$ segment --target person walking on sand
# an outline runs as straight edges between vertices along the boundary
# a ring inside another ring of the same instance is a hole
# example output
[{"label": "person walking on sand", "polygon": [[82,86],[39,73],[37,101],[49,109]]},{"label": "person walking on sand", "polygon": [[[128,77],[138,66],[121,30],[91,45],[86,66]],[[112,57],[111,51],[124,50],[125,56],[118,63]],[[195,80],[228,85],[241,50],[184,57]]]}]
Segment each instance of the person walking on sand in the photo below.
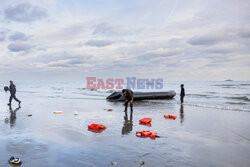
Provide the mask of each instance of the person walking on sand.
[{"label": "person walking on sand", "polygon": [[132,111],[133,103],[133,91],[129,89],[123,89],[122,92],[125,98],[125,105],[124,103],[125,107],[125,111],[127,108],[127,106],[130,101],[130,106]]},{"label": "person walking on sand", "polygon": [[14,100],[15,100],[19,103],[19,107],[21,102],[21,101],[17,99],[15,93],[16,95],[16,87],[13,83],[13,81],[9,81],[10,83],[9,89],[10,93],[10,96],[8,105],[11,106],[12,99],[14,98]]},{"label": "person walking on sand", "polygon": [[180,98],[181,103],[185,102],[184,101],[184,99],[185,93],[184,84],[182,84],[180,85],[181,89]]}]

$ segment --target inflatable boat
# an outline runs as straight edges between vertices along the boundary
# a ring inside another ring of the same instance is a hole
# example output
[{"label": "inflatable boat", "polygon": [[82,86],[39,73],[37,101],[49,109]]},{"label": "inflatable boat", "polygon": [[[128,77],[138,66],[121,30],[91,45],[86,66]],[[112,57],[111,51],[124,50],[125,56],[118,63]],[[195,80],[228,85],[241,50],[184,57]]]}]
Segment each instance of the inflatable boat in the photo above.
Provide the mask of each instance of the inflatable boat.
[{"label": "inflatable boat", "polygon": [[[169,99],[173,98],[176,94],[176,92],[172,90],[171,91],[161,92],[134,92],[134,96],[133,94],[134,100],[148,100],[165,99]],[[123,101],[125,100],[125,98],[122,93],[123,92],[113,92],[113,93],[106,98],[106,99],[110,100]]]}]

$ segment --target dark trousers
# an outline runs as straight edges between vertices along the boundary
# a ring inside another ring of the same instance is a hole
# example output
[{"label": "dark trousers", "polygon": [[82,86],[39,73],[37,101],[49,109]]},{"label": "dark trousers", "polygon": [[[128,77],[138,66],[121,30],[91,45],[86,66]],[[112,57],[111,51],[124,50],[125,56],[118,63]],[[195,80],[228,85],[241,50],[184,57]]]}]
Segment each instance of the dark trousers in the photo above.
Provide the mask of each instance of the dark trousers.
[{"label": "dark trousers", "polygon": [[181,103],[185,102],[184,101],[184,96],[181,96],[180,99]]},{"label": "dark trousers", "polygon": [[133,103],[129,102],[131,101],[129,100],[124,103],[125,109],[125,111],[127,111],[128,103],[130,103],[131,111],[133,110]]},{"label": "dark trousers", "polygon": [[10,98],[9,99],[9,103],[11,104],[13,97],[14,99],[14,100],[20,103],[20,100],[17,99],[15,95],[16,94],[11,94]]}]

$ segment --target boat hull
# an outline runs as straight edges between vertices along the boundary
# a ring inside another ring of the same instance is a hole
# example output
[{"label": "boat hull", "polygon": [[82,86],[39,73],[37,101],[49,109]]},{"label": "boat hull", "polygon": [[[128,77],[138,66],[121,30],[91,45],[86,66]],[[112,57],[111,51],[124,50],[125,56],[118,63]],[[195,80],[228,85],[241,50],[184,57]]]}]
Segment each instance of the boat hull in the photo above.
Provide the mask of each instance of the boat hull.
[{"label": "boat hull", "polygon": [[[176,94],[176,92],[172,90],[171,91],[161,92],[134,92],[134,96],[133,94],[134,100],[150,100],[165,99],[169,99],[173,98]],[[123,92],[113,92],[113,93],[106,98],[106,99],[110,100],[119,101],[124,101],[125,99],[125,98],[122,93]]]}]

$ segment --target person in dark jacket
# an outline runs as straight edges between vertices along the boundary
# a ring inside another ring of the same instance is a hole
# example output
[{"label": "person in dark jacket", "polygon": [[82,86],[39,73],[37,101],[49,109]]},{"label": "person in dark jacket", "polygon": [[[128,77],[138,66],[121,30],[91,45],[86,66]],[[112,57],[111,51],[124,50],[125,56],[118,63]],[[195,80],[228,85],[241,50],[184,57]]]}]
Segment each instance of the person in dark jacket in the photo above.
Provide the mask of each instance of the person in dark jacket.
[{"label": "person in dark jacket", "polygon": [[13,98],[14,98],[14,100],[15,100],[19,103],[19,107],[21,102],[21,101],[17,99],[15,93],[16,95],[16,87],[13,83],[13,81],[10,81],[9,92],[10,90],[10,96],[8,105],[10,106]]},{"label": "person in dark jacket", "polygon": [[125,98],[125,104],[124,104],[125,106],[125,110],[127,110],[127,106],[130,101],[130,106],[132,111],[133,109],[132,110],[133,104],[133,91],[129,89],[123,89],[122,92]]},{"label": "person in dark jacket", "polygon": [[185,93],[184,84],[182,84],[180,85],[181,89],[180,98],[181,103],[185,102],[184,101],[184,99]]}]

